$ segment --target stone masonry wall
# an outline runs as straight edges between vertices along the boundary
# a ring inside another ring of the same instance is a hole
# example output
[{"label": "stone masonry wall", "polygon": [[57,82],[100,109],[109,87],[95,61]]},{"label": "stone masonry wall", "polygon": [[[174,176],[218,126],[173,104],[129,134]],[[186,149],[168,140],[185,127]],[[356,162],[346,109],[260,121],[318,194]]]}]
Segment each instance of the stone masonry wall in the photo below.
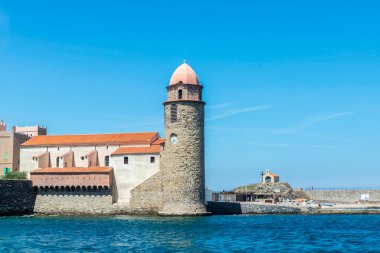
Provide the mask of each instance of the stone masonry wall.
[{"label": "stone masonry wall", "polygon": [[[205,202],[205,186],[204,151],[204,102],[176,101],[175,102],[165,102],[165,132],[166,138],[165,147],[161,158],[164,165],[162,169],[164,174],[164,178],[163,182],[164,186],[163,196],[164,200],[164,206],[160,214],[167,215],[193,215],[206,213]],[[171,123],[171,103],[177,103],[177,122]],[[171,134],[177,134],[177,143],[173,144],[171,141]]]},{"label": "stone masonry wall", "polygon": [[0,180],[0,215],[14,215],[29,214],[33,213],[33,209],[35,204],[36,193],[33,189],[31,181],[27,180]]},{"label": "stone masonry wall", "polygon": [[162,195],[163,188],[162,184],[163,180],[162,170],[161,170],[141,184],[134,188],[131,192],[130,209],[133,214],[157,214],[161,210],[163,206]]},{"label": "stone masonry wall", "polygon": [[201,95],[202,93],[202,88],[204,88],[200,85],[184,84],[179,84],[175,85],[170,85],[168,88],[168,101],[176,101],[180,100],[178,96],[178,90],[182,90],[183,94],[182,100],[196,100],[201,101],[202,99]]},{"label": "stone masonry wall", "polygon": [[313,200],[319,202],[338,202],[336,203],[343,202],[350,203],[354,202],[359,201],[362,194],[369,194],[370,200],[371,201],[380,201],[380,190],[305,190],[307,191],[303,191]]},{"label": "stone masonry wall", "polygon": [[106,189],[87,190],[83,189],[73,191],[67,190],[62,190],[49,189],[47,190],[38,190],[34,211],[35,213],[46,214],[80,215],[81,214],[93,215],[104,214],[111,214],[114,212],[113,205],[112,190]]}]

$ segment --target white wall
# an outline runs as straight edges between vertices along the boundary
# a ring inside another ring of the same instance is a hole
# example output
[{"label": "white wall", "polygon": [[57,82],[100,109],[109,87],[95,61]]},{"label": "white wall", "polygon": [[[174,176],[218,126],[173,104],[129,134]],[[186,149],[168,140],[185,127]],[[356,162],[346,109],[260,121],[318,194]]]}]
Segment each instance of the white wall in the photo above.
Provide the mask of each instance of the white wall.
[{"label": "white wall", "polygon": [[[37,156],[47,151],[50,152],[50,157],[51,167],[56,168],[56,158],[66,153],[71,150],[74,154],[74,163],[75,167],[88,167],[88,160],[81,160],[81,157],[96,149],[98,152],[99,166],[105,166],[105,157],[110,155],[110,167],[113,167],[118,198],[118,202],[129,203],[130,199],[130,191],[137,186],[159,171],[159,164],[160,154],[145,154],[123,155],[119,155],[111,156],[111,154],[120,146],[113,146],[109,145],[109,146],[84,146],[62,147],[35,147],[21,147],[20,164],[20,171],[25,171],[29,173],[33,170],[38,169],[38,162],[32,159],[35,156]],[[124,164],[124,157],[128,155],[128,165]],[[150,157],[155,157],[155,163],[150,162]],[[62,167],[62,160],[60,160],[60,167]]]},{"label": "white wall", "polygon": [[[120,146],[110,145],[108,146],[74,146],[70,147],[66,146],[56,147],[22,147],[20,157],[20,170],[30,172],[31,170],[38,169],[38,163],[32,159],[35,156],[37,156],[47,151],[50,153],[50,157],[51,167],[56,168],[56,158],[63,155],[71,150],[74,154],[74,167],[88,167],[88,160],[86,159],[82,160],[81,157],[96,149],[98,153],[99,166],[105,166],[105,157],[108,156],[111,158],[111,154]],[[110,167],[112,167],[112,158],[110,160]],[[63,167],[61,160],[60,162],[60,167]]]},{"label": "white wall", "polygon": [[28,176],[29,176],[29,172],[38,168],[38,162],[37,160],[33,160],[33,157],[36,156],[40,155],[48,150],[48,148],[46,147],[33,147],[27,148],[21,147],[20,156],[20,171],[24,171],[28,172]]},{"label": "white wall", "polygon": [[[159,164],[160,154],[139,154],[137,155],[116,155],[112,157],[113,166],[114,170],[118,196],[118,202],[129,203],[131,194],[130,195],[130,191],[137,186],[155,174],[159,171]],[[128,156],[128,164],[124,164],[124,156]],[[155,163],[150,163],[150,157],[155,157]]]}]

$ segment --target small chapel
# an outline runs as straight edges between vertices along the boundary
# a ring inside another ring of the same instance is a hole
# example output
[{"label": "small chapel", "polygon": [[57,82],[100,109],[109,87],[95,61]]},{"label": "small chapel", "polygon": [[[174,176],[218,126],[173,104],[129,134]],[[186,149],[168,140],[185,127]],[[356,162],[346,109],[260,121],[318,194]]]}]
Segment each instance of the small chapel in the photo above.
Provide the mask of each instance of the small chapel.
[{"label": "small chapel", "polygon": [[278,174],[273,173],[269,170],[265,170],[267,171],[264,173],[262,173],[262,184],[278,183],[280,180],[280,178]]}]

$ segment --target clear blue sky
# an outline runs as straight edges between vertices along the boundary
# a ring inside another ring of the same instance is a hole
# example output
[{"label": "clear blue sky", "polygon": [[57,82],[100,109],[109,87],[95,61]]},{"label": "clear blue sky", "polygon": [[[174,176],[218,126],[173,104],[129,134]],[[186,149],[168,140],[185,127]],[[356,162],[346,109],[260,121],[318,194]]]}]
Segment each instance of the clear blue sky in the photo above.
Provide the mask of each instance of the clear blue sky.
[{"label": "clear blue sky", "polygon": [[26,125],[39,124],[47,126],[49,134],[130,132],[135,131],[158,131],[163,135],[163,102],[166,98],[166,87],[173,71],[185,59],[194,68],[205,87],[204,98],[207,103],[206,142],[206,161],[207,185],[214,190],[225,189],[258,181],[261,170],[270,169],[295,186],[330,186],[351,187],[362,186],[379,187],[380,171],[380,1],[142,1],[32,1],[2,0],[0,4],[0,73],[1,103],[0,116],[10,125]]}]

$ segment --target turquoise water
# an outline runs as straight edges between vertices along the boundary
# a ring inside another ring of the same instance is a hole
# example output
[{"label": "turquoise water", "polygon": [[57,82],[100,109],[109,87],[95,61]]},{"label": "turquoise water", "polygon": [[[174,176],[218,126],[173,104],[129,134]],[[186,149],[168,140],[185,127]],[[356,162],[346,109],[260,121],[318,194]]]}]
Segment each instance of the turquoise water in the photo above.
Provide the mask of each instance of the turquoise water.
[{"label": "turquoise water", "polygon": [[380,252],[380,215],[260,215],[258,216],[216,216],[192,218],[134,217],[123,216],[115,217],[0,217],[0,252],[147,252],[251,252],[255,251],[272,252],[292,252],[296,251],[305,252],[327,251],[342,252]]}]

